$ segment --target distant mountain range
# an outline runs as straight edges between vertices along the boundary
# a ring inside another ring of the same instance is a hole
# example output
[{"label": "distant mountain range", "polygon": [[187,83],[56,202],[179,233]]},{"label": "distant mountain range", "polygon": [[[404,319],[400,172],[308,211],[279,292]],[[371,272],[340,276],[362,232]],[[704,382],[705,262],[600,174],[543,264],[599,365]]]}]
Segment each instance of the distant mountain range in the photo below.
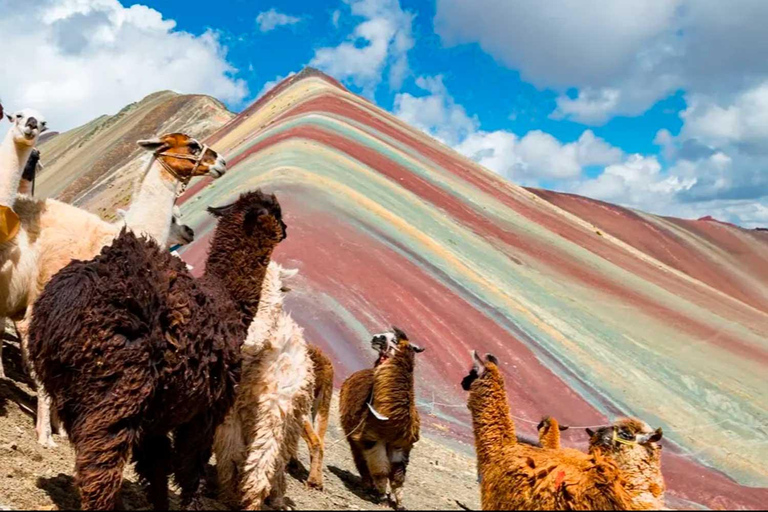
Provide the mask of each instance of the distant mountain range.
[{"label": "distant mountain range", "polygon": [[[428,350],[418,357],[417,388],[426,428],[467,442],[471,435],[465,395],[458,384],[470,364],[469,349],[494,353],[502,363],[519,433],[530,434],[545,413],[573,426],[598,425],[617,415],[635,415],[664,428],[666,444],[664,471],[673,498],[710,507],[759,507],[768,501],[768,386],[768,232],[708,221],[661,217],[577,196],[519,187],[469,160],[314,70],[308,69],[285,80],[236,117],[210,97],[157,93],[111,117],[104,117],[41,144],[46,169],[38,183],[39,191],[76,202],[110,219],[115,208],[127,206],[138,169],[136,141],[164,131],[183,130],[203,138],[228,159],[230,171],[218,181],[198,180],[180,199],[184,220],[195,228],[198,239],[181,254],[201,273],[214,224],[204,207],[225,204],[246,190],[261,187],[278,194],[288,226],[288,238],[275,252],[277,261],[301,271],[289,295],[289,310],[306,331],[307,338],[327,350],[336,363],[338,380],[374,361],[368,344],[371,334],[396,324]],[[587,435],[574,427],[563,435],[564,444],[583,447]]]}]

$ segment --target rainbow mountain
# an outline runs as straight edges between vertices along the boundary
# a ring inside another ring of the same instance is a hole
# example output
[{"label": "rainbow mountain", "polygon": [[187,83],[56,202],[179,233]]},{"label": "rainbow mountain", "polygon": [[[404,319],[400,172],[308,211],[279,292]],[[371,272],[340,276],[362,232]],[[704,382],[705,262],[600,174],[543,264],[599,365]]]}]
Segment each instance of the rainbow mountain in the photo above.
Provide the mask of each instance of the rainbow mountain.
[{"label": "rainbow mountain", "polygon": [[214,223],[204,208],[233,201],[241,192],[260,187],[277,194],[283,208],[289,236],[274,253],[277,261],[300,270],[289,294],[289,311],[304,328],[308,341],[319,345],[335,360],[338,383],[350,373],[373,363],[370,336],[395,324],[428,350],[418,357],[417,393],[425,427],[436,436],[471,443],[471,426],[460,381],[470,366],[469,349],[490,352],[500,358],[518,431],[533,436],[540,417],[549,414],[574,427],[564,433],[563,444],[584,448],[587,436],[580,427],[603,424],[620,415],[636,415],[665,430],[664,471],[674,507],[756,508],[768,502],[768,244],[768,233],[710,221],[661,217],[573,195],[520,187],[481,167],[313,69],[308,69],[283,81],[207,138],[207,143],[226,156],[230,171],[217,181],[199,180],[180,199],[185,222],[196,228],[197,240],[182,251],[183,258],[201,273]]}]

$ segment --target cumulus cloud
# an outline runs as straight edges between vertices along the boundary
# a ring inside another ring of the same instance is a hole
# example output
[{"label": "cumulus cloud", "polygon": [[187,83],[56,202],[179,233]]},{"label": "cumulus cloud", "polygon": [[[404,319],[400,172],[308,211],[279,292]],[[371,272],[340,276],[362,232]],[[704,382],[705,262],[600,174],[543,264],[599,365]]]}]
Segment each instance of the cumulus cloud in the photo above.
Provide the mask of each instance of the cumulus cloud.
[{"label": "cumulus cloud", "polygon": [[443,77],[439,75],[434,77],[418,77],[416,81],[417,86],[430,94],[420,96],[414,96],[408,93],[397,94],[394,101],[394,111],[396,115],[412,126],[427,132],[442,142],[451,146],[457,144],[479,128],[479,120],[475,117],[470,117],[466,112],[463,106],[457,104],[447,90],[443,82]]},{"label": "cumulus cloud", "polygon": [[520,183],[535,183],[540,179],[567,179],[578,178],[584,166],[605,165],[620,161],[622,154],[621,150],[612,146],[586,129],[577,141],[564,144],[551,135],[538,130],[530,132],[521,138],[511,132],[501,130],[492,132],[481,131],[478,117],[468,115],[463,106],[459,105],[446,89],[442,76],[430,77],[419,77],[415,83],[428,94],[417,97],[405,92],[395,97],[394,113],[408,123],[428,133],[484,166]]},{"label": "cumulus cloud", "polygon": [[508,66],[520,70],[524,79],[538,86],[564,90],[573,86],[580,91],[575,99],[564,94],[558,99],[555,115],[583,122],[599,124],[616,114],[638,115],[662,98],[679,89],[710,95],[726,95],[752,85],[768,72],[768,38],[764,37],[764,21],[768,16],[768,3],[761,0],[744,0],[728,10],[717,0],[563,0],[546,2],[522,0],[511,3],[504,0],[437,0],[436,29],[447,45],[474,42]]},{"label": "cumulus cloud", "polygon": [[166,19],[157,11],[142,5],[136,5],[126,8],[116,0],[96,0],[89,2],[61,0],[44,0],[23,3],[0,0],[0,8],[4,14],[0,18],[0,52],[3,62],[3,71],[0,75],[0,90],[7,109],[36,108],[46,115],[52,130],[66,130],[103,114],[114,113],[126,105],[158,90],[169,89],[184,93],[206,93],[225,101],[236,103],[242,101],[248,94],[246,83],[233,77],[237,70],[226,61],[226,48],[221,45],[215,32],[209,30],[198,36],[176,30],[174,21]]},{"label": "cumulus cloud", "polygon": [[680,215],[711,214],[749,225],[759,222],[768,203],[768,58],[768,40],[765,36],[763,20],[768,19],[768,1],[745,0],[725,9],[717,0],[559,0],[545,2],[522,0],[511,3],[501,0],[438,0],[434,26],[446,45],[476,43],[502,63],[520,71],[524,80],[560,93],[550,117],[598,125],[617,115],[638,115],[674,92],[682,91],[688,107],[680,114],[684,125],[677,137],[662,129],[653,141],[661,147],[666,167],[657,169],[656,162],[642,156],[618,167],[610,167],[597,179],[565,184],[587,194],[654,211]]},{"label": "cumulus cloud", "polygon": [[262,33],[266,33],[280,27],[294,25],[302,21],[301,17],[293,16],[278,12],[274,7],[266,11],[259,13],[256,19],[259,29]]},{"label": "cumulus cloud", "polygon": [[317,49],[310,65],[320,68],[338,79],[359,86],[365,95],[372,96],[381,81],[386,68],[388,68],[390,87],[398,90],[409,71],[408,53],[414,44],[412,33],[413,14],[402,9],[398,0],[345,0],[349,5],[351,14],[362,19],[345,41],[334,47],[326,47]]}]

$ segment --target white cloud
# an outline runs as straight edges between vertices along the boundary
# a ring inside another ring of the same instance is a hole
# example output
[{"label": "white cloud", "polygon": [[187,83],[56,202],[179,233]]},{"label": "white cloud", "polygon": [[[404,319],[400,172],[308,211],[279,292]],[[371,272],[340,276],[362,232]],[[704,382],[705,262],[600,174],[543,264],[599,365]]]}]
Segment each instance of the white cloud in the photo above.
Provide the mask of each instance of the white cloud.
[{"label": "white cloud", "polygon": [[768,80],[735,96],[732,101],[725,103],[717,102],[714,98],[693,94],[688,99],[689,106],[681,115],[684,121],[683,137],[700,139],[715,145],[725,145],[737,143],[759,146],[768,151]]},{"label": "white cloud", "polygon": [[[764,20],[768,18],[768,3],[763,0],[742,0],[725,9],[718,0],[554,0],[547,2],[524,0],[509,2],[505,0],[438,0],[435,26],[446,45],[476,42],[500,62],[520,71],[523,79],[560,93],[550,117],[598,125],[617,115],[638,115],[675,91],[683,91],[687,107],[681,115],[683,126],[678,137],[662,129],[653,141],[661,147],[667,169],[659,168],[645,157],[625,163],[624,171],[636,168],[637,173],[620,172],[615,166],[596,179],[562,184],[566,187],[578,187],[579,192],[667,214],[690,215],[704,212],[749,225],[758,221],[768,203],[768,58],[768,39],[765,35]],[[573,162],[549,141],[550,169],[574,170]],[[536,160],[529,155],[524,160],[530,163]]]},{"label": "white cloud", "polygon": [[688,189],[696,183],[695,178],[683,179],[677,176],[661,174],[662,167],[655,156],[648,157],[637,154],[632,154],[623,162],[608,166],[600,176],[594,179],[578,182],[572,187],[575,192],[582,195],[634,207],[642,208],[654,204],[671,201],[678,192]]},{"label": "white cloud", "polygon": [[395,99],[394,113],[408,123],[428,133],[484,166],[518,182],[532,183],[541,178],[558,179],[570,179],[579,177],[583,167],[591,165],[607,165],[621,160],[622,152],[594,135],[590,130],[586,130],[576,142],[563,144],[551,135],[540,131],[531,131],[520,139],[516,134],[505,131],[484,132],[479,130],[479,120],[474,116],[469,116],[461,105],[457,104],[445,87],[442,76],[430,77],[419,77],[415,83],[428,94],[416,97],[407,93],[398,94]]},{"label": "white cloud", "polygon": [[268,81],[264,84],[259,92],[256,97],[257,99],[264,95],[264,94],[268,92],[274,87],[287,78],[295,75],[295,72],[291,72],[287,75],[283,76],[276,76],[274,80]]},{"label": "white cloud", "polygon": [[274,7],[266,11],[259,13],[256,19],[259,29],[262,33],[266,33],[280,27],[294,25],[302,21],[300,17],[285,14],[278,12]]},{"label": "white cloud", "polygon": [[439,75],[435,77],[419,77],[416,81],[416,85],[430,94],[417,97],[407,93],[397,94],[394,101],[394,113],[410,125],[427,132],[442,142],[448,145],[455,145],[479,128],[479,122],[476,117],[469,117],[462,106],[455,103],[454,99],[447,91],[443,82],[443,77]]},{"label": "white cloud", "polygon": [[36,108],[46,115],[52,130],[64,130],[86,122],[99,115],[116,112],[127,104],[159,90],[169,89],[185,93],[206,93],[228,102],[241,102],[249,92],[244,81],[232,77],[236,70],[226,61],[226,49],[219,42],[215,33],[208,31],[199,36],[176,30],[174,20],[164,19],[159,12],[142,5],[125,8],[116,0],[79,1],[75,0],[43,0],[35,2],[3,2],[3,14],[0,18],[0,52],[3,68],[0,78],[0,89],[7,109]]},{"label": "white cloud", "polygon": [[413,14],[402,10],[398,0],[344,0],[349,4],[352,15],[364,19],[354,29],[344,42],[335,47],[318,48],[310,64],[321,69],[338,79],[351,83],[361,88],[366,95],[372,96],[381,81],[385,68],[389,66],[389,84],[394,89],[398,89],[409,70],[408,61],[408,53],[414,44],[412,33]]},{"label": "white cloud", "polygon": [[438,0],[435,28],[447,44],[475,42],[509,67],[520,70],[524,79],[536,85],[562,91],[573,86],[579,90],[577,99],[560,96],[555,116],[572,118],[577,121],[599,124],[616,114],[635,115],[643,112],[658,100],[679,89],[720,97],[752,87],[768,75],[768,39],[764,34],[764,20],[768,18],[768,2],[761,0],[743,0],[726,9],[717,0],[557,0],[546,2],[535,0],[521,0],[511,3],[505,0]]}]

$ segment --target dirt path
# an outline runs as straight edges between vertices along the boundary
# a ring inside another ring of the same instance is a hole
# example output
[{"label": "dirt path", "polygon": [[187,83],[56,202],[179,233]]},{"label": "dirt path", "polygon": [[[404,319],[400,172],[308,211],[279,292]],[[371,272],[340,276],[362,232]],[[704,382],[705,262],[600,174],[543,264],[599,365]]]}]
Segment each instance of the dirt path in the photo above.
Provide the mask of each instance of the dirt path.
[{"label": "dirt path", "polygon": [[[74,453],[67,441],[56,437],[58,448],[44,449],[36,443],[34,427],[35,394],[20,369],[18,345],[6,336],[3,360],[9,379],[0,382],[0,510],[39,509],[51,510],[79,508],[79,498],[73,482]],[[429,510],[458,509],[456,500],[472,509],[479,509],[479,490],[476,481],[475,462],[473,458],[450,448],[441,440],[422,437],[412,452],[405,489],[405,505],[410,509]],[[300,455],[303,467],[288,478],[287,497],[296,509],[333,510],[388,510],[387,506],[374,504],[362,490],[347,444],[338,425],[337,402],[334,396],[332,419],[327,435],[324,473],[325,491],[308,490],[303,484],[309,465],[305,444],[301,442]],[[127,470],[123,484],[124,502],[128,510],[150,509],[133,471]],[[176,490],[172,487],[172,507],[179,508]],[[212,498],[207,505],[213,509],[225,509]],[[210,466],[209,480],[215,479],[215,470]],[[215,489],[210,489],[209,497],[215,497]]]}]

